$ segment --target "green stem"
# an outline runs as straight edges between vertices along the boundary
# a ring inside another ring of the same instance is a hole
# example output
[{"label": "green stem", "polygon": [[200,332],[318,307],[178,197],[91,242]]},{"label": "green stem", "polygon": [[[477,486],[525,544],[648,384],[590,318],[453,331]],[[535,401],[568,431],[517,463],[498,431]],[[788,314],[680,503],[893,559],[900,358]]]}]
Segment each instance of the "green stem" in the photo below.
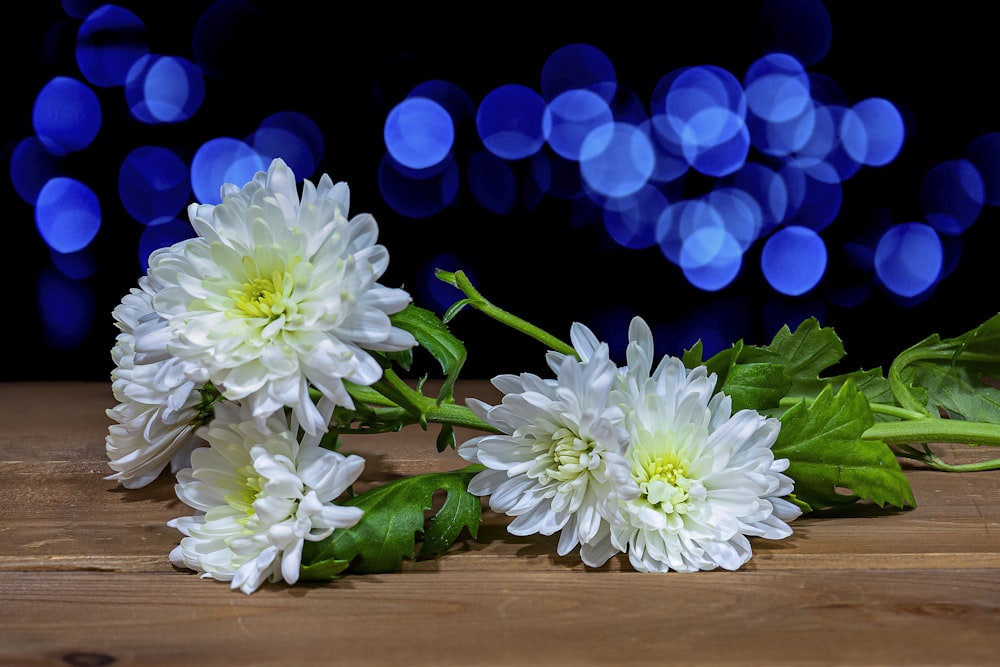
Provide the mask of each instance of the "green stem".
[{"label": "green stem", "polygon": [[[950,472],[972,472],[999,469],[1000,465],[1000,458],[977,462],[958,464],[949,464],[938,457],[931,449],[928,443],[959,443],[971,446],[1000,446],[1000,425],[988,423],[945,419],[923,418],[906,421],[877,423],[867,429],[862,435],[862,439],[882,441],[891,446],[898,456],[920,461],[939,470]],[[922,443],[923,453],[913,447],[909,443]]]},{"label": "green stem", "polygon": [[572,346],[534,325],[496,306],[483,297],[470,282],[463,271],[450,272],[438,270],[434,273],[438,278],[462,291],[467,297],[450,308],[442,319],[447,323],[464,305],[470,305],[495,320],[504,324],[545,344],[549,349],[576,357],[577,353]]},{"label": "green stem", "polygon": [[425,429],[428,422],[475,429],[492,433],[499,433],[497,429],[477,416],[467,407],[447,402],[440,402],[435,398],[426,396],[406,383],[391,369],[387,368],[383,372],[382,378],[371,386],[375,390],[391,400],[399,407],[398,409],[411,416],[406,423],[418,423]]},{"label": "green stem", "polygon": [[984,461],[961,464],[950,464],[944,461],[935,454],[928,445],[923,444],[923,453],[908,445],[896,445],[894,449],[897,456],[918,461],[942,471],[949,472],[977,472],[1000,469],[1000,459],[993,459]]},{"label": "green stem", "polygon": [[877,423],[868,428],[860,437],[867,440],[880,440],[891,445],[899,445],[913,443],[960,443],[973,446],[987,445],[992,446],[1000,446],[1000,425],[996,424],[961,420],[932,418]]},{"label": "green stem", "polygon": [[[873,413],[878,413],[899,418],[899,419],[912,420],[926,418],[927,414],[920,412],[916,412],[888,404],[871,402],[869,405]],[[811,402],[812,399],[805,397],[798,396],[796,397],[784,397],[779,400],[779,407],[789,408],[803,401]]]},{"label": "green stem", "polygon": [[909,386],[902,378],[902,369],[911,363],[923,357],[919,349],[910,349],[897,356],[890,366],[887,378],[893,395],[903,408],[920,414],[929,417],[929,413],[923,404],[913,396]]},{"label": "green stem", "polygon": [[[944,461],[929,447],[928,443],[955,443],[970,446],[1000,446],[1000,424],[935,418],[924,416],[918,413],[891,405],[872,402],[870,406],[873,412],[898,417],[901,421],[877,422],[862,433],[861,439],[882,441],[891,447],[897,456],[922,462],[939,470],[951,472],[973,472],[1000,469],[1000,458],[963,464],[950,464]],[[782,407],[790,407],[804,400],[812,400],[804,397],[785,397],[778,402]],[[920,443],[923,451],[916,449],[911,443]]]},{"label": "green stem", "polygon": [[428,406],[425,413],[428,422],[448,425],[473,429],[495,434],[502,432],[481,419],[467,407],[451,403],[446,403],[438,405],[432,400],[432,405]]},{"label": "green stem", "polygon": [[923,413],[920,413],[896,406],[882,403],[871,402],[870,407],[873,413],[882,414],[899,418],[899,419],[912,420],[924,418],[927,416]]},{"label": "green stem", "polygon": [[370,410],[372,427],[365,425],[354,427],[330,428],[333,432],[341,434],[360,432],[376,432],[397,431],[403,425],[435,423],[467,428],[492,433],[501,433],[498,429],[480,419],[467,407],[451,403],[438,405],[433,399],[428,399],[431,403],[423,403],[421,413],[417,416],[410,410],[400,407],[375,407]]}]

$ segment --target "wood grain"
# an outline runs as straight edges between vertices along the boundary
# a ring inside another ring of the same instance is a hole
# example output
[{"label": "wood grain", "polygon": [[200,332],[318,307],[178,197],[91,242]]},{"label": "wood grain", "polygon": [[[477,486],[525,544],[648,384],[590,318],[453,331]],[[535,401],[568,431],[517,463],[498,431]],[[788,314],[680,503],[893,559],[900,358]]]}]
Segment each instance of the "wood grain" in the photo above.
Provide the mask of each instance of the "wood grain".
[{"label": "wood grain", "polygon": [[[576,556],[555,556],[556,537],[514,537],[506,532],[507,518],[487,512],[477,540],[465,535],[444,557],[429,561],[405,561],[399,573],[347,577],[328,584],[266,585],[250,597],[172,566],[166,556],[180,537],[165,521],[191,512],[175,498],[169,475],[141,490],[125,490],[108,481],[104,445],[111,388],[101,383],[0,383],[0,665],[619,665],[1000,665],[1000,472],[953,474],[906,466],[919,507],[903,511],[863,504],[811,515],[794,522],[795,535],[782,541],[754,540],[754,558],[739,571],[657,575],[635,573],[622,555],[598,570],[585,568]],[[410,427],[402,434],[357,437],[348,447],[367,457],[362,484],[374,484],[411,473],[458,468],[466,464],[452,452],[436,453],[433,433]],[[460,388],[464,394],[494,400],[489,384],[469,381]],[[982,451],[953,446],[946,451],[952,460],[974,460]]]}]

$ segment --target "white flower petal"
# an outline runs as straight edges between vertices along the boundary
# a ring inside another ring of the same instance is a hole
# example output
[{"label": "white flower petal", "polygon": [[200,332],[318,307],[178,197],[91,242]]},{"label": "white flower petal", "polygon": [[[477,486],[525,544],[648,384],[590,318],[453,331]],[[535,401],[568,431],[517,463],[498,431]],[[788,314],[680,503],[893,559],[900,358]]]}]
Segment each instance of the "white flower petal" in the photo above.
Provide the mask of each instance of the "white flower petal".
[{"label": "white flower petal", "polygon": [[622,426],[623,412],[608,402],[618,371],[608,357],[608,348],[578,325],[571,335],[584,350],[578,351],[582,359],[551,352],[546,357],[557,377],[546,380],[530,373],[493,377],[493,385],[504,393],[501,404],[492,406],[471,398],[468,407],[502,433],[475,437],[459,445],[458,452],[463,458],[488,467],[469,483],[468,490],[475,495],[490,495],[491,509],[515,517],[508,525],[508,531],[514,535],[551,534],[561,530],[558,551],[562,555],[589,541],[588,556],[592,562],[610,557],[609,514],[616,512],[618,499],[638,496],[623,456],[626,434]]},{"label": "white flower petal", "polygon": [[[378,225],[367,213],[347,219],[348,187],[323,177],[318,188],[305,180],[300,200],[293,171],[279,158],[241,188],[226,184],[222,203],[215,206],[192,205],[187,211],[198,236],[150,256],[148,280],[159,287],[153,297],[153,308],[165,322],[158,333],[167,342],[155,345],[194,368],[187,379],[199,378],[216,386],[228,400],[247,400],[262,418],[287,406],[295,412],[302,427],[310,434],[322,433],[328,426],[318,418],[307,393],[298,388],[309,383],[338,405],[354,407],[341,382],[342,378],[365,386],[381,378],[381,367],[364,350],[400,351],[417,345],[413,335],[392,325],[387,316],[406,308],[411,298],[405,290],[385,288],[377,282],[388,266],[388,252],[377,243]],[[325,346],[314,344],[323,338],[337,343]]]},{"label": "white flower petal", "polygon": [[665,356],[651,373],[653,354],[651,332],[645,322],[636,317],[629,328],[628,363],[612,396],[625,415],[624,424],[630,436],[626,456],[631,466],[631,476],[641,492],[636,497],[619,499],[619,512],[611,517],[611,540],[614,546],[627,552],[635,569],[654,572],[707,570],[717,568],[738,569],[752,556],[748,535],[777,540],[792,534],[787,522],[800,514],[794,505],[780,497],[792,493],[792,480],[780,472],[788,467],[784,460],[776,464],[771,450],[781,423],[746,409],[731,416],[731,398],[714,392],[716,377],[703,366],[688,370],[679,359]]},{"label": "white flower petal", "polygon": [[[192,467],[178,472],[177,497],[199,511],[193,517],[180,517],[167,523],[185,535],[170,555],[174,563],[221,581],[232,581],[232,587],[249,594],[267,580],[294,584],[298,579],[304,540],[323,540],[336,529],[352,526],[362,517],[360,508],[336,506],[333,502],[360,474],[364,461],[356,455],[346,456],[297,441],[290,422],[279,413],[260,421],[248,405],[219,404],[215,419],[203,433],[209,445],[192,453]],[[329,405],[323,404],[324,411],[329,414]]]}]

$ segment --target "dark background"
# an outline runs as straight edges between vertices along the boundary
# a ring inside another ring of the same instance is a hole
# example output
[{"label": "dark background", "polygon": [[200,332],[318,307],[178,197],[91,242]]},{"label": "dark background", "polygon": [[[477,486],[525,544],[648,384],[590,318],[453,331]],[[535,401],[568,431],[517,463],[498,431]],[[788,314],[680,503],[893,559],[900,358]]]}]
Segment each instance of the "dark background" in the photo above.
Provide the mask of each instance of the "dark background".
[{"label": "dark background", "polygon": [[[901,303],[875,286],[869,298],[853,308],[838,306],[825,297],[824,284],[800,298],[781,297],[768,287],[755,263],[759,247],[750,250],[739,278],[718,293],[697,290],[655,249],[639,251],[616,247],[598,226],[570,224],[573,203],[548,197],[535,208],[503,216],[487,212],[464,192],[450,209],[425,221],[408,219],[385,205],[378,188],[377,169],[385,150],[381,133],[386,114],[414,86],[431,78],[455,82],[477,101],[496,86],[515,82],[536,87],[547,55],[573,41],[591,43],[611,57],[621,82],[645,100],[660,77],[678,67],[713,63],[739,76],[763,53],[759,2],[659,3],[655,12],[628,5],[552,8],[472,5],[460,15],[423,7],[398,11],[378,2],[363,6],[288,0],[257,3],[257,18],[218,36],[220,70],[207,80],[206,100],[192,121],[149,127],[129,118],[120,89],[99,89],[105,125],[92,146],[67,158],[67,171],[84,174],[101,199],[104,221],[93,247],[101,269],[86,282],[94,298],[94,322],[88,340],[68,348],[47,342],[40,323],[35,284],[51,260],[35,229],[32,208],[14,193],[6,170],[0,181],[5,203],[4,360],[0,366],[0,380],[108,380],[115,332],[110,312],[141,274],[135,250],[141,227],[124,212],[116,194],[118,165],[131,149],[143,143],[195,147],[211,136],[246,136],[265,115],[290,108],[320,123],[327,147],[314,181],[324,172],[351,185],[352,213],[373,212],[392,260],[382,284],[408,287],[419,302],[418,277],[427,258],[446,251],[464,258],[473,273],[482,292],[496,303],[565,338],[575,319],[600,331],[610,312],[641,315],[654,324],[666,352],[677,354],[695,342],[699,321],[753,344],[765,344],[783,322],[793,326],[810,314],[836,329],[845,343],[849,367],[888,366],[893,354],[932,333],[955,336],[998,312],[993,293],[997,212],[989,207],[962,237],[948,241],[961,258],[951,274],[920,304]],[[878,96],[892,101],[903,112],[908,132],[901,155],[884,167],[864,169],[844,184],[840,216],[822,234],[831,251],[826,284],[842,279],[846,265],[836,248],[887,218],[898,222],[922,220],[918,193],[923,175],[935,164],[960,157],[969,140],[1000,128],[994,97],[998,68],[993,14],[976,2],[919,5],[894,1],[828,3],[833,38],[828,54],[807,69],[834,79],[851,102]],[[72,52],[78,20],[69,18],[57,0],[36,0],[10,19],[2,46],[5,79],[4,122],[0,142],[6,169],[12,147],[31,132],[31,107],[38,90],[55,75],[79,76]],[[544,369],[542,347],[470,311],[460,315],[451,328],[469,347],[468,377]],[[150,50],[193,58],[191,33],[207,2],[120,2],[146,21]],[[476,141],[469,128],[461,127],[456,146]]]}]

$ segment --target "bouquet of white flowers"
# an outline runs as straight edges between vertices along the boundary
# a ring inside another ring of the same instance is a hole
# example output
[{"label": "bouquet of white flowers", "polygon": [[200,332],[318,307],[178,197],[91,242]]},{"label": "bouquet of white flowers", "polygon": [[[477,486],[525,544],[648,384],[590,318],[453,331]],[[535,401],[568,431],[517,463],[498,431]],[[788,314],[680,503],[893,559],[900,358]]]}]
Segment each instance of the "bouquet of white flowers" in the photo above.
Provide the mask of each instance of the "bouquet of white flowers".
[{"label": "bouquet of white flowers", "polygon": [[[168,471],[176,476],[176,495],[195,512],[169,522],[182,534],[171,561],[250,594],[266,581],[328,580],[351,574],[394,571],[404,558],[437,557],[466,531],[475,539],[486,496],[490,510],[513,517],[507,528],[512,535],[559,535],[558,554],[578,553],[593,568],[622,553],[638,572],[737,570],[752,557],[752,538],[783,539],[792,535],[791,522],[803,513],[862,501],[903,508],[916,506],[898,457],[914,459],[947,472],[998,468],[1000,460],[952,466],[935,455],[932,443],[1000,444],[1000,315],[953,339],[929,338],[901,352],[884,375],[881,368],[824,376],[845,354],[840,338],[813,318],[781,331],[764,347],[739,342],[705,360],[700,341],[680,357],[655,357],[651,330],[641,318],[631,320],[624,366],[610,358],[609,347],[581,322],[571,325],[568,343],[484,299],[462,271],[439,270],[436,276],[465,295],[441,316],[414,304],[407,291],[379,284],[390,260],[371,214],[349,215],[349,188],[328,178],[300,182],[280,158],[242,187],[225,183],[219,205],[191,204],[188,214],[197,236],[152,253],[146,273],[115,309],[112,385],[116,402],[106,444],[113,479],[128,488],[142,487]],[[527,373],[498,375],[492,382],[504,397],[494,406],[473,398],[460,406],[452,393],[466,358],[465,348],[447,326],[466,306],[540,342],[552,377]],[[409,425],[439,429],[437,449],[454,448],[469,466],[449,472],[418,475],[354,493],[364,458],[340,452],[342,441],[375,432],[401,432]],[[405,378],[419,352],[438,362],[444,379],[435,395],[424,394],[424,378]],[[458,444],[454,427],[477,429],[483,434]],[[447,500],[428,518],[432,495],[442,490]]]}]

